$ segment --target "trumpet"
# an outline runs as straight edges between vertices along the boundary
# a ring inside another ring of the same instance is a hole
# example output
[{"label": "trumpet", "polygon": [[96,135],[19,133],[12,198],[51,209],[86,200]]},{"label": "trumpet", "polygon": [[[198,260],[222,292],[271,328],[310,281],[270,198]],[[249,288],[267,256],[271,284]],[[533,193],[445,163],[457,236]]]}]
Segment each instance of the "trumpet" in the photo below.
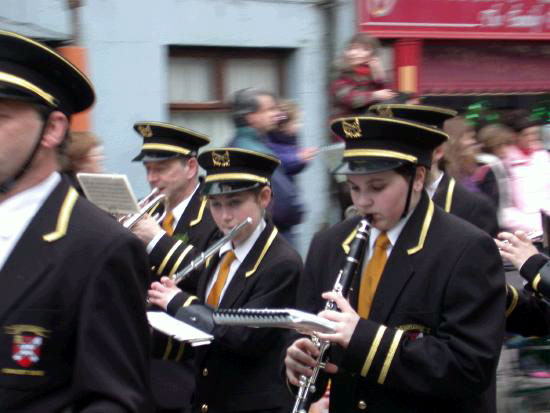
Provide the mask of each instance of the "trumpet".
[{"label": "trumpet", "polygon": [[155,221],[160,224],[164,218],[167,210],[166,199],[166,195],[160,194],[158,188],[154,188],[148,195],[138,202],[139,212],[128,214],[118,218],[118,222],[122,224],[126,228],[130,229],[146,214],[152,212],[161,204],[163,204],[162,213],[152,214]]}]

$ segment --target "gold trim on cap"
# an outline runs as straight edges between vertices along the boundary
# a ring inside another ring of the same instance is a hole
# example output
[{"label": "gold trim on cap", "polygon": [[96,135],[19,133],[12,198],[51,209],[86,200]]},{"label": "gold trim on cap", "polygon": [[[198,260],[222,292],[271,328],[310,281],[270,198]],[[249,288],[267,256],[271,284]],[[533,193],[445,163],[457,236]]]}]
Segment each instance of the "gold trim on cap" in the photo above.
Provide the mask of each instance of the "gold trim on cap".
[{"label": "gold trim on cap", "polygon": [[191,151],[187,149],[175,145],[163,144],[154,144],[150,143],[152,144],[145,144],[142,146],[142,150],[154,150],[171,152],[180,153],[186,155],[188,155]]},{"label": "gold trim on cap", "polygon": [[88,84],[90,88],[93,92],[95,94],[94,88],[87,76],[68,60],[53,50],[46,46],[27,37],[20,35],[16,33],[3,30],[0,30],[0,36],[6,36],[16,38],[20,40],[24,41],[33,45],[40,48],[58,59],[69,66]]},{"label": "gold trim on cap", "polygon": [[229,152],[230,151],[226,150],[222,153],[218,153],[217,151],[212,151],[211,154],[212,159],[212,163],[214,167],[229,167],[230,165],[230,157]]},{"label": "gold trim on cap", "polygon": [[136,126],[136,127],[139,133],[145,138],[149,138],[153,136],[153,133],[151,128],[149,124],[140,124]]},{"label": "gold trim on cap", "polygon": [[344,151],[343,156],[344,158],[349,157],[383,157],[396,159],[405,160],[412,163],[417,163],[418,159],[417,157],[400,152],[388,150],[378,149],[349,149]]},{"label": "gold trim on cap", "polygon": [[55,97],[45,91],[32,83],[24,79],[14,75],[4,72],[0,72],[0,81],[15,85],[27,90],[37,95],[47,102],[52,106],[57,107],[57,101]]},{"label": "gold trim on cap", "polygon": [[354,120],[350,122],[346,120],[342,120],[342,129],[345,135],[348,139],[353,139],[362,137],[361,136],[362,132],[359,121],[356,117]]},{"label": "gold trim on cap", "polygon": [[205,179],[205,183],[208,183],[214,181],[242,180],[258,182],[266,185],[269,181],[267,178],[252,174],[246,173],[222,173],[218,174],[207,175]]},{"label": "gold trim on cap", "polygon": [[403,119],[395,118],[386,118],[375,116],[360,116],[355,118],[345,117],[338,118],[331,122],[331,127],[339,122],[348,121],[351,119],[366,120],[368,121],[371,120],[376,122],[393,123],[410,126],[430,132],[444,136],[447,141],[448,137],[448,134],[439,129],[429,126],[413,121],[408,121]]},{"label": "gold trim on cap", "polygon": [[157,126],[175,130],[177,131],[186,133],[205,140],[208,143],[210,143],[210,138],[207,136],[193,130],[167,123],[162,122],[146,121],[140,121],[133,124],[137,129],[141,125],[146,126],[144,125],[151,126]]},{"label": "gold trim on cap", "polygon": [[379,111],[381,108],[382,110],[389,109],[406,109],[424,111],[436,112],[446,114],[451,116],[455,116],[459,113],[456,110],[434,106],[426,105],[402,104],[376,104],[369,107],[369,110],[375,110]]},{"label": "gold trim on cap", "polygon": [[219,152],[226,151],[233,152],[237,152],[249,154],[265,158],[269,160],[274,161],[278,164],[280,164],[280,160],[275,157],[265,153],[256,151],[238,148],[226,147],[221,147],[219,148],[214,148],[208,151],[203,152],[204,155],[204,153],[213,152]]}]

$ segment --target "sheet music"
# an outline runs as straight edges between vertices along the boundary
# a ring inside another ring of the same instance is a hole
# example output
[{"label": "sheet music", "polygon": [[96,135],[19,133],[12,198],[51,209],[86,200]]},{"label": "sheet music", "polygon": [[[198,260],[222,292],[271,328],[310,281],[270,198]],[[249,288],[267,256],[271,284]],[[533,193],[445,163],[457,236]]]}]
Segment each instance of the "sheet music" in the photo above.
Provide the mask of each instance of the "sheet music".
[{"label": "sheet music", "polygon": [[274,327],[292,329],[296,330],[302,333],[309,334],[314,332],[329,333],[335,332],[335,323],[329,320],[325,319],[313,314],[294,309],[252,309],[243,308],[239,309],[220,309],[215,311],[213,315],[215,323],[223,325],[245,325],[251,327]]},{"label": "sheet music", "polygon": [[162,311],[147,311],[147,317],[150,325],[155,329],[178,340],[178,341],[189,342],[192,346],[196,346],[208,344],[213,340],[213,336],[200,330],[173,317]]},{"label": "sheet music", "polygon": [[88,200],[89,200],[97,206],[111,214],[127,214],[140,212],[137,202],[126,175],[110,174],[78,173],[77,178]]}]

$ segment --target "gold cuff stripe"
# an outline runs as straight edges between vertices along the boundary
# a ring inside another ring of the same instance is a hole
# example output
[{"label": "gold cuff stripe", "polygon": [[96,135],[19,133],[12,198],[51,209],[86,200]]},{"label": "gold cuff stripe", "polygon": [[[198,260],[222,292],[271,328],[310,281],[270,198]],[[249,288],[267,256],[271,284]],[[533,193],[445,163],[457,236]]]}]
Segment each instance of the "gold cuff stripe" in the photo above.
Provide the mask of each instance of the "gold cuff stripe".
[{"label": "gold cuff stripe", "polygon": [[188,245],[183,252],[178,258],[172,268],[168,275],[171,279],[172,278],[181,263],[190,250],[194,248],[193,245]]},{"label": "gold cuff stripe", "polygon": [[507,317],[513,312],[517,305],[519,299],[519,295],[518,292],[515,287],[512,286],[507,284],[506,288],[511,291],[512,295],[512,302],[511,302],[509,307],[507,308],[505,313],[505,317]]},{"label": "gold cuff stripe", "polygon": [[382,157],[403,160],[413,163],[417,163],[418,159],[417,157],[400,152],[387,150],[377,149],[350,149],[344,151],[343,156],[344,158],[349,157]]},{"label": "gold cuff stripe", "polygon": [[186,307],[190,305],[192,302],[197,301],[198,301],[198,297],[194,296],[191,296],[187,298],[187,299],[182,306],[182,307]]},{"label": "gold cuff stripe", "polygon": [[382,324],[378,329],[374,339],[368,352],[367,357],[363,366],[360,373],[362,377],[366,377],[374,359],[376,353],[379,346],[384,333],[387,327]]},{"label": "gold cuff stripe", "polygon": [[206,183],[214,181],[240,180],[251,181],[258,182],[266,185],[269,181],[267,178],[252,174],[246,173],[224,173],[222,174],[216,174],[208,175],[205,179]]},{"label": "gold cuff stripe", "polygon": [[6,368],[2,368],[1,371],[4,374],[18,375],[35,376],[43,376],[45,375],[45,371],[41,370],[30,370],[20,369]]},{"label": "gold cuff stripe", "polygon": [[446,196],[445,207],[445,212],[450,213],[452,204],[454,190],[456,182],[454,178],[449,179],[449,184]]},{"label": "gold cuff stripe", "polygon": [[178,362],[182,359],[181,358],[183,355],[185,347],[185,343],[180,341],[178,351],[176,356],[175,361]]},{"label": "gold cuff stripe", "polygon": [[4,72],[0,72],[0,81],[8,83],[20,87],[29,91],[37,95],[47,102],[52,106],[57,107],[57,102],[54,96],[48,93],[39,87],[28,81],[24,79],[14,75]]},{"label": "gold cuff stripe", "polygon": [[381,372],[377,381],[380,384],[384,384],[386,378],[393,359],[401,338],[405,331],[400,330],[396,330],[396,332],[392,341],[382,368]]},{"label": "gold cuff stripe", "polygon": [[249,271],[245,273],[245,278],[247,278],[253,274],[257,269],[275,238],[278,232],[278,230],[275,226],[267,241],[259,257],[252,270]]},{"label": "gold cuff stripe", "polygon": [[541,280],[541,276],[539,272],[535,277],[532,282],[532,287],[534,291],[538,292],[538,286]]},{"label": "gold cuff stripe", "polygon": [[407,250],[408,255],[411,255],[419,251],[423,248],[433,215],[434,209],[434,202],[430,199],[428,207],[426,214],[420,234],[418,243],[416,247],[411,248]]},{"label": "gold cuff stripe", "polygon": [[178,240],[172,247],[167,254],[163,260],[157,271],[157,275],[161,275],[169,260],[174,253],[177,248],[182,244],[182,240]]},{"label": "gold cuff stripe", "polygon": [[168,337],[168,342],[166,346],[164,354],[162,358],[162,360],[166,360],[168,359],[171,352],[172,351],[173,343],[172,337]]},{"label": "gold cuff stripe", "polygon": [[152,144],[146,143],[148,144],[143,144],[142,149],[143,150],[152,150],[165,151],[177,153],[180,153],[184,155],[188,155],[191,151],[187,149],[178,146],[166,144]]},{"label": "gold cuff stripe", "polygon": [[196,218],[190,222],[189,226],[191,227],[201,222],[205,208],[207,204],[207,197],[203,197],[202,201],[201,202],[201,206],[200,206],[198,214]]},{"label": "gold cuff stripe", "polygon": [[43,240],[47,242],[52,242],[57,240],[65,236],[67,232],[68,226],[73,209],[77,199],[78,199],[78,193],[72,186],[68,191],[68,192],[63,202],[58,218],[55,231],[47,234],[43,235]]}]

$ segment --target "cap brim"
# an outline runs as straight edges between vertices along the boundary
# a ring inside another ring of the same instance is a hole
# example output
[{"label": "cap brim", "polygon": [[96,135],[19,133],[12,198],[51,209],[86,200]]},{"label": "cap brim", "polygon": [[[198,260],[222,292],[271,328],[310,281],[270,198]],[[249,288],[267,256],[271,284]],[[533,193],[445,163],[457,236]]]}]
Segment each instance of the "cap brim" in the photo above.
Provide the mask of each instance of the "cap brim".
[{"label": "cap brim", "polygon": [[332,174],[337,175],[367,175],[392,170],[397,168],[406,164],[413,165],[413,164],[402,160],[382,158],[372,158],[358,161],[352,160],[343,160],[343,162],[332,171]]},{"label": "cap brim", "polygon": [[264,185],[258,182],[229,181],[220,181],[218,182],[209,182],[204,184],[203,188],[202,193],[207,196],[212,195],[223,195],[236,193],[254,189]]},{"label": "cap brim", "polygon": [[138,162],[136,161],[147,162],[157,162],[177,158],[183,156],[180,154],[166,152],[164,153],[157,153],[153,154],[153,153],[142,152],[132,159],[132,162]]}]

